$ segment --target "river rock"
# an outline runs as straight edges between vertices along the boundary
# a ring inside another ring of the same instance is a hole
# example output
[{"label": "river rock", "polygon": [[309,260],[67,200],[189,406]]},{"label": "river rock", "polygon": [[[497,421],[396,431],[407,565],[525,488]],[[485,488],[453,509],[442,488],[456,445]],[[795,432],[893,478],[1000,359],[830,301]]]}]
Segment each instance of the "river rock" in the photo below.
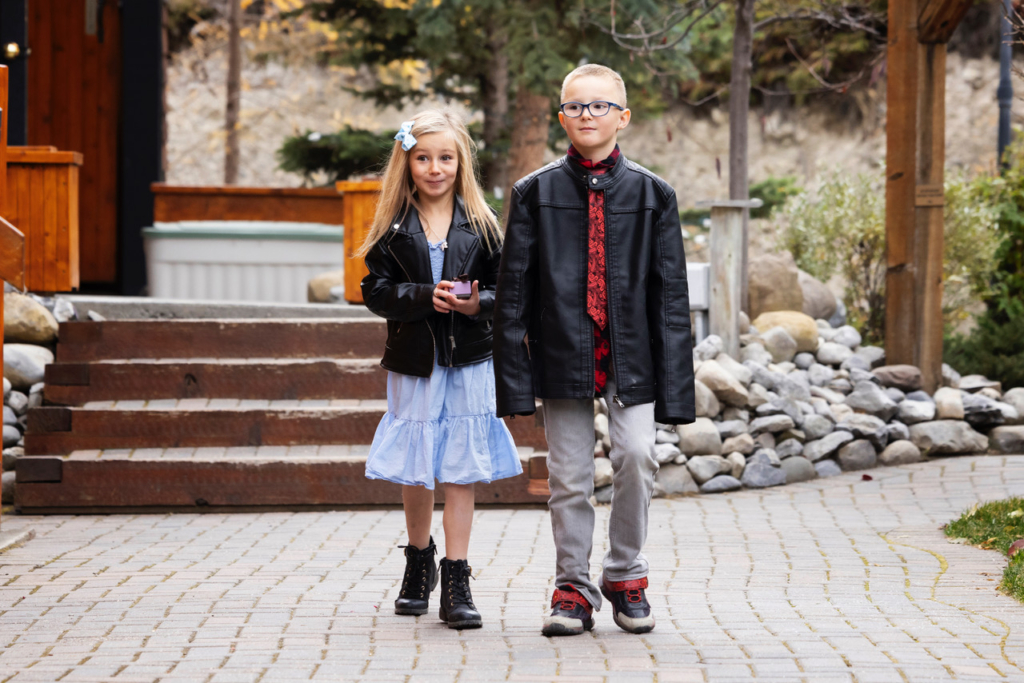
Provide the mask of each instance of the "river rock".
[{"label": "river rock", "polygon": [[982,375],[975,374],[961,377],[958,388],[964,391],[973,393],[983,388],[990,387],[995,389],[1001,393],[1001,382],[990,380]]},{"label": "river rock", "polygon": [[12,386],[9,380],[5,376],[3,379],[3,397],[5,402],[6,402],[10,393],[12,389]]},{"label": "river rock", "polygon": [[862,343],[862,338],[859,332],[853,326],[845,325],[836,330],[836,332],[832,339],[834,343],[841,344],[852,350],[858,347]]},{"label": "river rock", "polygon": [[926,455],[950,455],[984,453],[988,448],[988,438],[977,432],[965,421],[945,420],[939,420],[910,426],[911,441]]},{"label": "river rock", "polygon": [[873,373],[884,387],[896,387],[905,392],[920,390],[922,386],[922,377],[920,369],[912,365],[904,364],[882,366],[874,369]]},{"label": "river rock", "polygon": [[700,369],[696,374],[696,379],[705,384],[721,402],[742,407],[747,403],[749,396],[747,389],[715,360],[709,360],[702,363]]},{"label": "river rock", "polygon": [[799,273],[792,256],[789,252],[779,252],[766,254],[749,259],[748,279],[749,301],[749,313],[754,320],[753,325],[758,327],[756,319],[763,313],[770,311],[803,311],[803,293],[799,281]]},{"label": "river rock", "polygon": [[678,434],[674,429],[670,430],[657,429],[656,432],[656,443],[663,444],[675,444],[679,443],[680,438]]},{"label": "river rock", "polygon": [[748,405],[752,408],[756,408],[771,401],[771,397],[767,389],[763,386],[757,383],[751,383],[749,390],[749,394]]},{"label": "river rock", "polygon": [[754,384],[758,384],[769,390],[774,390],[783,376],[781,373],[770,370],[766,367],[750,361],[744,362],[744,367],[751,371],[752,377],[751,388]]},{"label": "river rock", "polygon": [[756,449],[757,448],[774,448],[777,442],[774,435],[769,432],[765,432],[758,435],[754,439]]},{"label": "river rock", "polygon": [[840,365],[840,369],[850,371],[856,370],[862,372],[867,372],[871,369],[870,364],[867,360],[855,354],[849,357]]},{"label": "river rock", "polygon": [[888,428],[884,421],[871,415],[853,413],[835,426],[837,430],[849,431],[856,439],[865,439],[872,443],[876,450],[884,448],[888,441]]},{"label": "river rock", "polygon": [[866,440],[856,440],[845,445],[839,449],[838,456],[838,460],[841,467],[844,471],[853,471],[874,468],[877,463],[877,457],[876,452],[871,443]]},{"label": "river rock", "polygon": [[3,427],[3,436],[2,438],[3,448],[7,448],[15,446],[18,444],[22,437],[20,430],[16,426],[4,424]]},{"label": "river rock", "polygon": [[744,455],[754,452],[755,444],[753,437],[749,433],[744,433],[739,435],[725,439],[722,444],[722,453],[729,453],[738,452]]},{"label": "river rock", "polygon": [[897,405],[906,399],[906,394],[900,390],[896,388],[892,387],[887,387],[889,388],[884,388],[884,392],[890,399],[894,401]]},{"label": "river rock", "polygon": [[906,424],[913,424],[930,421],[934,419],[936,411],[934,403],[912,400],[903,400],[899,405],[899,419]]},{"label": "river rock", "polygon": [[798,279],[803,295],[803,303],[802,312],[813,319],[822,319],[827,320],[835,315],[837,307],[837,298],[826,285],[804,271],[798,269]]},{"label": "river rock", "polygon": [[722,451],[722,439],[713,421],[708,418],[700,417],[691,424],[677,426],[677,432],[680,438],[679,447],[680,451],[688,456],[699,455],[719,455]]},{"label": "river rock", "polygon": [[7,400],[7,404],[17,416],[23,415],[27,412],[29,405],[29,399],[25,394],[19,391],[12,390]]},{"label": "river rock", "polygon": [[721,422],[714,423],[720,435],[724,440],[742,434],[747,433],[747,423],[739,420],[730,420]]},{"label": "river rock", "polygon": [[24,454],[24,450],[22,447],[14,446],[2,450],[2,471],[11,471],[15,469],[16,463]]},{"label": "river rock", "polygon": [[1024,387],[1011,388],[1003,394],[1003,401],[1014,407],[1020,417],[1024,417]]},{"label": "river rock", "polygon": [[777,363],[791,360],[795,355],[797,351],[797,345],[795,341],[789,333],[784,328],[776,326],[761,335],[766,349],[771,354],[773,361]]},{"label": "river rock", "polygon": [[4,369],[4,376],[11,382],[13,389],[24,390],[29,390],[33,384],[43,381],[45,366],[54,362],[53,353],[44,347],[28,344],[13,343],[4,345],[3,351]]},{"label": "river rock", "polygon": [[706,494],[726,492],[740,489],[742,486],[741,481],[730,475],[720,475],[708,481],[700,486],[700,492]]},{"label": "river rock", "polygon": [[885,421],[891,419],[898,411],[898,406],[884,392],[880,387],[870,381],[861,381],[856,384],[853,392],[846,397],[845,404],[858,411],[873,415]]},{"label": "river rock", "polygon": [[819,478],[824,478],[837,476],[842,474],[842,471],[838,464],[833,459],[826,459],[814,463],[815,470]]},{"label": "river rock", "polygon": [[828,365],[839,366],[853,354],[852,350],[845,345],[834,342],[824,342],[819,347],[816,354],[818,362]]},{"label": "river rock", "polygon": [[10,406],[5,405],[3,408],[3,425],[9,425],[14,426],[18,425],[18,417]]},{"label": "river rock", "polygon": [[865,359],[871,368],[875,368],[883,364],[885,360],[885,352],[883,348],[869,345],[863,345],[855,350],[855,355]]},{"label": "river rock", "polygon": [[816,359],[812,353],[802,352],[796,355],[793,360],[794,364],[799,368],[807,371],[812,365],[816,363]]},{"label": "river rock", "polygon": [[1013,406],[1007,403],[1000,401],[996,401],[996,405],[999,409],[1004,419],[1004,423],[1008,425],[1013,425],[1020,424],[1022,421],[1021,416]]},{"label": "river rock", "polygon": [[600,439],[609,436],[609,420],[608,416],[602,413],[598,413],[594,419],[595,435]]},{"label": "river rock", "polygon": [[803,450],[803,443],[796,439],[787,439],[779,443],[775,450],[778,457],[783,461],[791,457],[802,454]]},{"label": "river rock", "polygon": [[761,417],[757,418],[750,423],[749,430],[750,434],[755,436],[763,432],[776,433],[794,428],[795,424],[792,418],[784,414]]},{"label": "river rock", "polygon": [[612,484],[613,468],[611,461],[607,458],[595,458],[594,483],[595,488],[600,488]]},{"label": "river rock", "polygon": [[782,485],[786,483],[786,470],[760,461],[751,461],[746,464],[740,479],[742,484],[748,488],[764,488]]},{"label": "river rock", "polygon": [[13,504],[15,492],[16,474],[14,471],[7,471],[0,474],[0,501],[4,504]]},{"label": "river rock", "polygon": [[813,386],[823,387],[835,379],[835,370],[829,366],[816,362],[807,370],[809,383]]},{"label": "river rock", "polygon": [[667,443],[656,444],[653,451],[655,459],[660,463],[674,462],[682,453],[676,445]]},{"label": "river rock", "polygon": [[965,415],[964,419],[976,429],[986,430],[1004,423],[1005,419],[997,401],[983,395],[967,393],[961,390],[961,398],[963,402]]},{"label": "river rock", "polygon": [[815,414],[805,417],[801,426],[807,440],[814,441],[822,438],[834,430],[834,425],[829,419],[820,415]]},{"label": "river rock", "polygon": [[685,465],[663,465],[656,476],[656,482],[661,485],[667,495],[693,494],[698,492],[699,489],[690,472]]},{"label": "river rock", "polygon": [[937,419],[962,420],[964,417],[964,407],[959,388],[943,387],[937,390],[934,396],[936,407],[936,415]]},{"label": "river rock", "polygon": [[[796,344],[798,352],[805,352],[812,353],[816,351],[819,343],[819,333],[818,328],[813,318],[797,311],[777,311],[764,313],[754,320],[754,326],[761,330],[763,338],[773,327],[782,327]],[[766,349],[771,350],[766,344]],[[791,356],[785,360],[791,360]]]},{"label": "river rock", "polygon": [[759,448],[753,455],[747,458],[747,463],[762,463],[777,467],[781,465],[781,460],[773,448]]},{"label": "river rock", "polygon": [[721,410],[721,405],[714,393],[699,380],[695,380],[695,398],[696,416],[712,418],[718,415]]},{"label": "river rock", "polygon": [[698,484],[703,484],[720,474],[727,473],[731,471],[732,466],[727,460],[719,455],[701,455],[688,458],[686,466],[693,477]]},{"label": "river rock", "polygon": [[723,410],[722,415],[723,421],[742,421],[744,424],[749,423],[750,419],[749,411],[745,409],[733,406],[729,406]]},{"label": "river rock", "polygon": [[1003,454],[1024,455],[1024,426],[1000,426],[991,430],[989,434],[989,443],[990,447],[993,452]]},{"label": "river rock", "polygon": [[310,303],[328,303],[332,301],[330,293],[331,288],[340,285],[344,285],[344,270],[337,270],[335,271],[325,272],[310,279],[307,284],[307,301]]},{"label": "river rock", "polygon": [[908,440],[898,440],[891,443],[879,454],[878,459],[881,464],[887,466],[893,466],[916,463],[923,460],[920,449],[915,444]]},{"label": "river rock", "polygon": [[715,358],[716,362],[730,374],[746,387],[752,382],[752,374],[750,370],[727,354],[721,353]]},{"label": "river rock", "polygon": [[712,335],[708,336],[697,345],[693,350],[694,358],[700,361],[705,361],[714,359],[719,355],[724,352],[724,341],[717,335]]},{"label": "river rock", "polygon": [[776,391],[781,397],[794,401],[805,402],[809,402],[812,397],[810,390],[810,385],[805,375],[802,371],[796,371],[784,376],[777,384]]},{"label": "river rock", "polygon": [[898,421],[893,421],[886,425],[886,433],[888,444],[898,440],[910,440],[910,435],[908,425]]},{"label": "river rock", "polygon": [[15,292],[4,294],[4,340],[13,343],[36,344],[49,344],[57,338],[58,330],[58,323],[50,311],[43,305],[31,297]]},{"label": "river rock", "polygon": [[946,387],[959,388],[959,384],[961,379],[961,375],[957,371],[947,364],[943,362],[941,371],[942,379],[942,384]]},{"label": "river rock", "polygon": [[726,457],[732,468],[729,474],[734,477],[739,478],[742,474],[746,466],[747,461],[743,453],[733,452]]},{"label": "river rock", "polygon": [[844,431],[835,431],[821,439],[809,442],[804,445],[803,451],[802,455],[812,462],[816,462],[833,454],[843,445],[853,440],[853,436],[850,432]]},{"label": "river rock", "polygon": [[749,361],[764,366],[766,366],[773,361],[772,356],[760,342],[754,342],[743,347],[740,352],[740,356],[739,360],[744,363]]},{"label": "river rock", "polygon": [[797,483],[812,480],[818,477],[814,464],[802,456],[795,456],[782,460],[781,469],[786,473],[786,484]]}]

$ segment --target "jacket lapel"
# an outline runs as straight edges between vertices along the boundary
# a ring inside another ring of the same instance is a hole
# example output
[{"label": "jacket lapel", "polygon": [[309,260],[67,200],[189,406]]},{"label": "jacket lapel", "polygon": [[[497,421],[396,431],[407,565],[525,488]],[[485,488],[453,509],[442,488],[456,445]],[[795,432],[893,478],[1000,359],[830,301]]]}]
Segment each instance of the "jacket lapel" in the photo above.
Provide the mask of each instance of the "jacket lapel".
[{"label": "jacket lapel", "polygon": [[462,274],[478,238],[472,230],[466,217],[462,198],[456,197],[452,223],[447,236],[448,247],[445,256],[442,278],[450,282]]},{"label": "jacket lapel", "polygon": [[433,283],[429,253],[426,236],[415,209],[410,208],[404,219],[392,233],[388,246],[394,257],[406,271],[413,282],[426,283]]}]

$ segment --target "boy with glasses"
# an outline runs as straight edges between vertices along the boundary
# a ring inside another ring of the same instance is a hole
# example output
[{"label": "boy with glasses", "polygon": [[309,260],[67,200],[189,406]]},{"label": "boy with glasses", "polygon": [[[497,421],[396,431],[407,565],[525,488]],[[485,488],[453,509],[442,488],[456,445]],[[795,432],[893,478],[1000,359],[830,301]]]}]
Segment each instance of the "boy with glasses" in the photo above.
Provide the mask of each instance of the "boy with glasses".
[{"label": "boy with glasses", "polygon": [[[654,457],[655,420],[676,425],[695,421],[692,351],[686,271],[676,197],[670,185],[620,154],[616,136],[631,120],[623,81],[617,72],[600,65],[585,65],[571,72],[563,81],[559,119],[571,142],[567,156],[518,181],[513,189],[496,294],[494,348],[498,416],[533,414],[537,397],[543,399],[551,494],[549,505],[557,556],[556,583],[551,612],[543,624],[543,635],[577,635],[593,628],[593,611],[600,609],[602,594],[612,605],[615,623],[630,633],[648,633],[656,624],[646,597],[648,563],[642,552],[648,530],[648,510],[658,465]],[[594,451],[593,398],[603,395],[609,407],[613,493],[609,530],[610,549],[603,559],[600,589],[591,581],[589,567],[596,512],[589,501],[593,491]]]}]

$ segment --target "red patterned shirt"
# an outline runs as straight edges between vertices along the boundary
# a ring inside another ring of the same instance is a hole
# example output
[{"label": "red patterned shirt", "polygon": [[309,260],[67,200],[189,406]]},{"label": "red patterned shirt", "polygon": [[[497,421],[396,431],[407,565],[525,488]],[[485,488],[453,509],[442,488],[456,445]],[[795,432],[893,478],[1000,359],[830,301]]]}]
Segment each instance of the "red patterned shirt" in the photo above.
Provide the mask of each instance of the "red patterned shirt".
[{"label": "red patterned shirt", "polygon": [[[594,322],[595,395],[601,394],[605,389],[611,357],[609,321],[607,299],[607,277],[605,253],[605,207],[604,190],[588,189],[589,214],[588,247],[588,274],[587,303],[588,313]],[[596,162],[585,158],[571,145],[568,150],[567,155],[581,166],[591,171],[594,175],[602,174],[614,166],[621,154],[617,145],[608,157],[601,161]]]}]

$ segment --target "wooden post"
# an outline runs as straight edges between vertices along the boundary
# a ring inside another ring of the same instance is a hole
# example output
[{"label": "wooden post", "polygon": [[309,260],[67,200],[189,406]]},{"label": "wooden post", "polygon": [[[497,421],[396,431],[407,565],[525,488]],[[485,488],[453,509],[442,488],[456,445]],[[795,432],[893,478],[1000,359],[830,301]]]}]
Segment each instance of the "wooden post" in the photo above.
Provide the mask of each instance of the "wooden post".
[{"label": "wooden post", "polygon": [[709,333],[721,337],[725,352],[734,358],[739,358],[739,316],[743,306],[744,254],[745,246],[743,230],[745,215],[748,209],[761,207],[762,203],[760,199],[748,200],[714,200],[698,202],[697,208],[711,208],[710,265],[711,286],[709,310]]},{"label": "wooden post", "polygon": [[338,181],[335,188],[343,194],[342,214],[344,230],[344,277],[345,299],[350,303],[363,304],[360,282],[368,273],[362,258],[356,255],[373,223],[381,186],[381,181],[364,181],[358,182]]}]

